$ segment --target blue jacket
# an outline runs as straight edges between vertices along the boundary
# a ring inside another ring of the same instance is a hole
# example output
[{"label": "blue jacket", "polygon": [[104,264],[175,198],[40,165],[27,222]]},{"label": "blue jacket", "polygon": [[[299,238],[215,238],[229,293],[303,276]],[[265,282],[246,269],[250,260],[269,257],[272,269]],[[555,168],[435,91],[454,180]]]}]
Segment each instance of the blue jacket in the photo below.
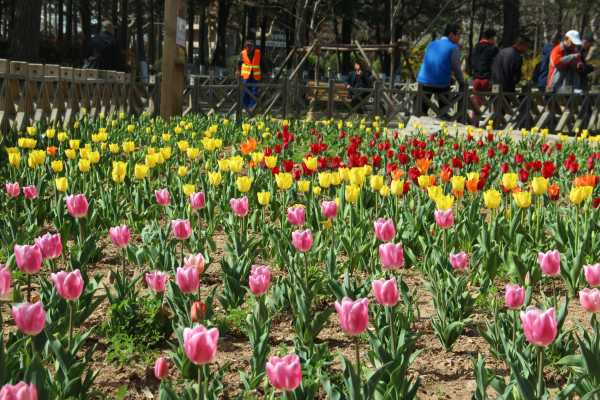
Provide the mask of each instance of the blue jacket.
[{"label": "blue jacket", "polygon": [[421,66],[417,78],[418,83],[430,86],[445,87],[450,85],[451,81],[451,76],[453,68],[452,63],[452,54],[459,47],[446,37],[442,38],[431,42],[427,47],[422,65]]},{"label": "blue jacket", "polygon": [[541,90],[545,90],[547,83],[547,79],[549,70],[550,60],[550,55],[554,47],[553,43],[546,43],[543,47],[541,57],[539,69],[538,73],[535,78],[536,78],[536,83],[537,87]]}]

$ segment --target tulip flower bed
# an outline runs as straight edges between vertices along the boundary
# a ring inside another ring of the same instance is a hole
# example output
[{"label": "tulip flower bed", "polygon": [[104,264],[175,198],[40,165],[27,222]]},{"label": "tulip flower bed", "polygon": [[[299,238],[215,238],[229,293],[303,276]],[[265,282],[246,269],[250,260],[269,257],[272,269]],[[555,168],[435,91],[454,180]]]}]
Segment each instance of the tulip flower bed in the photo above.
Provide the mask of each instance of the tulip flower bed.
[{"label": "tulip flower bed", "polygon": [[166,121],[145,116],[130,120],[124,115],[92,119],[83,115],[69,132],[30,126],[1,157],[0,174],[5,191],[0,196],[0,400],[142,398],[178,399],[263,398],[310,399],[485,399],[600,398],[600,379],[600,261],[598,165],[600,157],[594,138],[551,138],[536,130],[515,137],[490,130],[457,134],[452,126],[430,133],[417,126],[397,132],[377,120],[366,122],[252,120],[238,124],[219,117],[191,116]]}]

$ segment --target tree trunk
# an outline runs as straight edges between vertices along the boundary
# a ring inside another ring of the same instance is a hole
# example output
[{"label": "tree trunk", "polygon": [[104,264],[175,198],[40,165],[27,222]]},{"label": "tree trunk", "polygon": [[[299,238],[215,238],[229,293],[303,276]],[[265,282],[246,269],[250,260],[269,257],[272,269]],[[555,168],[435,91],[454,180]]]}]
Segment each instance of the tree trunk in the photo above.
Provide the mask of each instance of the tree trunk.
[{"label": "tree trunk", "polygon": [[468,74],[471,74],[471,56],[473,51],[474,31],[474,23],[476,10],[477,6],[476,4],[476,0],[471,0],[470,18],[469,25],[469,29],[468,50],[466,68]]},{"label": "tree trunk", "polygon": [[520,16],[519,5],[519,0],[503,0],[503,30],[502,47],[508,47],[513,45],[518,37],[520,32],[520,25],[519,20]]},{"label": "tree trunk", "polygon": [[199,35],[199,56],[198,61],[200,65],[206,65],[207,63],[206,55],[207,49],[207,32],[208,34],[206,19],[206,15],[207,5],[205,0],[200,3],[199,14],[199,25],[198,29]]},{"label": "tree trunk", "polygon": [[111,21],[115,28],[118,26],[118,6],[119,0],[112,0],[111,6],[112,4],[111,17]]},{"label": "tree trunk", "polygon": [[102,10],[103,12],[102,5],[102,0],[96,0],[96,12],[98,25],[100,28],[103,19]]},{"label": "tree trunk", "polygon": [[[344,3],[344,9],[342,17],[341,38],[343,44],[351,44],[352,40],[354,6],[354,1],[348,1]],[[352,69],[352,61],[349,52],[344,52],[342,58],[342,72],[345,74],[349,73]]]},{"label": "tree trunk", "polygon": [[256,7],[250,6],[246,6],[247,14],[246,13],[247,19],[245,37],[247,39],[256,40],[257,16],[257,11]]},{"label": "tree trunk", "polygon": [[82,27],[83,39],[81,45],[81,53],[85,58],[87,49],[89,48],[89,44],[91,36],[91,11],[90,4],[89,0],[80,0],[79,4],[80,4],[81,25]]},{"label": "tree trunk", "polygon": [[141,0],[135,0],[135,14],[136,36],[136,53],[138,64],[146,61],[146,57],[144,39],[144,24],[143,1]]},{"label": "tree trunk", "polygon": [[58,42],[61,43],[64,37],[64,4],[63,0],[58,0],[58,4],[57,5],[58,9],[57,11],[58,17],[57,30],[57,34]]},{"label": "tree trunk", "polygon": [[41,0],[20,0],[15,12],[15,22],[10,37],[9,57],[14,60],[34,62],[39,60],[40,38],[40,29],[42,5]]},{"label": "tree trunk", "polygon": [[188,40],[187,57],[187,61],[190,65],[194,63],[194,37],[195,39],[194,30],[195,8],[195,0],[188,0]]},{"label": "tree trunk", "polygon": [[69,53],[69,55],[73,44],[73,0],[67,0],[66,21],[66,40],[68,48]]},{"label": "tree trunk", "polygon": [[218,3],[218,11],[217,32],[215,54],[213,61],[213,64],[217,66],[226,67],[226,41],[227,27],[228,21],[231,5],[231,0],[220,0]]},{"label": "tree trunk", "polygon": [[155,18],[155,0],[149,0],[149,33],[148,49],[149,55],[149,63],[151,66],[154,65],[156,56],[156,41]]},{"label": "tree trunk", "polygon": [[129,48],[128,43],[128,0],[121,0],[121,8],[120,12],[121,20],[119,29],[119,33],[120,49],[123,51],[128,48]]}]

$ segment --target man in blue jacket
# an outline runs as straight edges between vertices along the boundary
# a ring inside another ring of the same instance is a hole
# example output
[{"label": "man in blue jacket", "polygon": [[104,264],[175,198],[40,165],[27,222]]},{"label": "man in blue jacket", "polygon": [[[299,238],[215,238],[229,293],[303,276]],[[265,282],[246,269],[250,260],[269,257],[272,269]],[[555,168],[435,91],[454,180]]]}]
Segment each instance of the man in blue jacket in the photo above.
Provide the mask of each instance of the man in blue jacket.
[{"label": "man in blue jacket", "polygon": [[553,37],[551,41],[545,44],[542,49],[541,59],[539,63],[536,67],[534,71],[533,81],[540,91],[544,92],[546,88],[548,74],[550,62],[550,55],[554,47],[559,44],[562,37],[560,33],[556,33]]},{"label": "man in blue jacket", "polygon": [[417,77],[417,81],[421,89],[425,94],[421,107],[422,113],[426,115],[429,108],[427,103],[435,94],[440,108],[441,109],[448,104],[452,74],[458,82],[461,89],[465,88],[465,82],[461,68],[460,52],[460,48],[458,44],[460,40],[460,27],[456,24],[449,24],[445,29],[443,37],[433,41],[428,45],[424,57],[424,59]]}]

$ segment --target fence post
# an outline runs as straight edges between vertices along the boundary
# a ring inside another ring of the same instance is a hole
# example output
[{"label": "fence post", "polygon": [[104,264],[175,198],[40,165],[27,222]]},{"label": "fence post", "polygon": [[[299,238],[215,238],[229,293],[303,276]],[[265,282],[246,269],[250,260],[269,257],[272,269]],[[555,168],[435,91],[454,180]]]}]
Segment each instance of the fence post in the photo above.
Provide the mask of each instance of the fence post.
[{"label": "fence post", "polygon": [[422,116],[423,112],[423,90],[421,85],[417,83],[417,91],[415,97],[414,112],[415,116],[420,117]]},{"label": "fence post", "polygon": [[281,94],[283,102],[282,109],[283,119],[287,119],[287,115],[288,95],[288,88],[289,82],[287,78],[286,77],[283,81],[281,88]]},{"label": "fence post", "polygon": [[[333,117],[334,107],[335,85],[333,79],[330,78],[328,81],[328,87],[327,106],[327,110],[328,118],[330,119]],[[318,87],[316,87],[315,90],[315,102],[318,98]]]},{"label": "fence post", "polygon": [[238,78],[238,101],[236,115],[236,120],[240,120],[242,115],[243,105],[244,86],[241,78]]},{"label": "fence post", "polygon": [[374,99],[375,105],[374,110],[375,116],[379,116],[380,114],[381,108],[380,110],[381,104],[381,97],[382,99],[381,92],[383,87],[382,82],[378,80],[378,81],[375,82],[375,95]]}]

